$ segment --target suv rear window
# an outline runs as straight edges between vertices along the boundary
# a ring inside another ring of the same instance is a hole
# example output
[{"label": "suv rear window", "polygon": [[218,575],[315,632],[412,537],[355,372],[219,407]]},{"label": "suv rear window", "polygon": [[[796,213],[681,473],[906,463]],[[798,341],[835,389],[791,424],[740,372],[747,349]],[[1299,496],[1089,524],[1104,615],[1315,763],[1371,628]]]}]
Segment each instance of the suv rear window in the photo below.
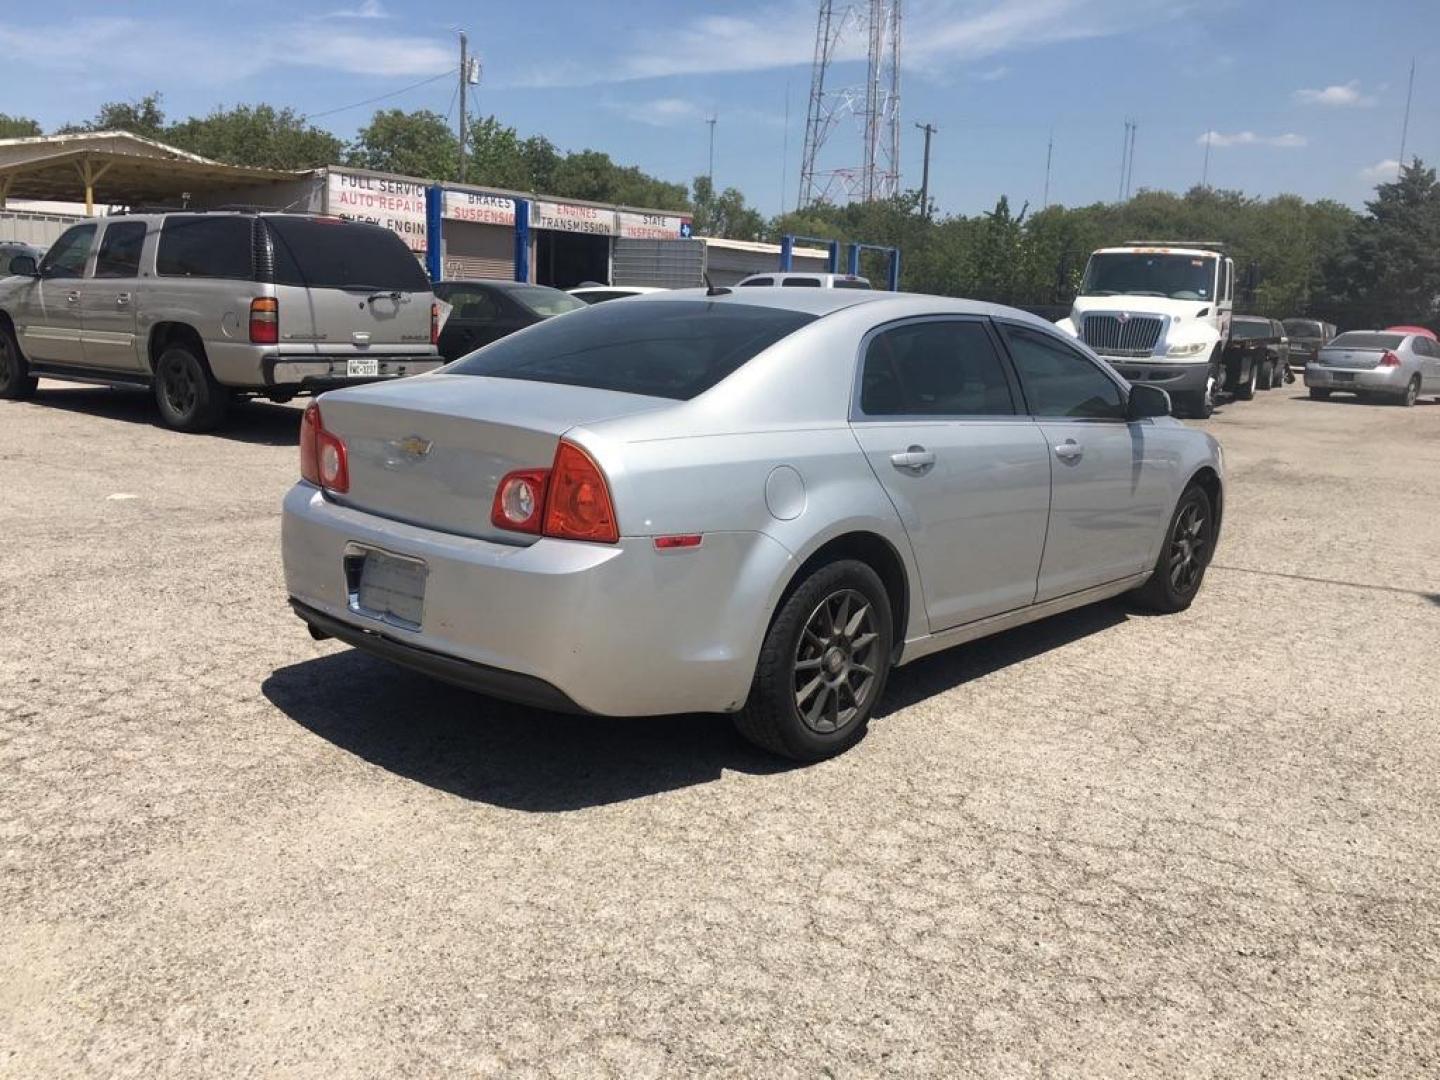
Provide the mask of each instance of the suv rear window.
[{"label": "suv rear window", "polygon": [[497,342],[445,369],[449,373],[540,381],[687,401],[720,382],[762,351],[817,318],[811,314],[766,307],[702,301],[639,301],[630,303],[599,305],[542,323]]},{"label": "suv rear window", "polygon": [[1323,329],[1320,322],[1312,320],[1286,319],[1282,324],[1287,334],[1297,337],[1323,337]]},{"label": "suv rear window", "polygon": [[253,279],[252,242],[253,217],[233,215],[172,215],[164,219],[156,259],[156,273],[162,276]]},{"label": "suv rear window", "polygon": [[381,291],[423,292],[430,290],[430,282],[419,262],[397,235],[381,227],[364,223],[293,216],[277,216],[264,218],[273,238],[275,284],[313,287]]}]

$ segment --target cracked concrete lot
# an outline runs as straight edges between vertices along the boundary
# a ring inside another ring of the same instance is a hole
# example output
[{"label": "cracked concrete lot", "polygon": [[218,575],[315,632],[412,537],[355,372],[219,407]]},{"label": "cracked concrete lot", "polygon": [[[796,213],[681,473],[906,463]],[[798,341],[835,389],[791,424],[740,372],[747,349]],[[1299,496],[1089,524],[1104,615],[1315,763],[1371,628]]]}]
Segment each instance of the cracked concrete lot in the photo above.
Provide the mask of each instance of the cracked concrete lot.
[{"label": "cracked concrete lot", "polygon": [[632,721],[558,717],[489,702],[309,637],[285,605],[278,546],[278,503],[296,471],[297,408],[247,405],[218,436],[184,436],[159,429],[145,395],[46,383],[33,403],[0,402],[0,1077],[166,1076],[1395,1077],[1440,1075],[1440,405],[1404,409],[1306,400],[1296,385],[1224,409],[1206,424],[1226,445],[1229,495],[1223,543],[1196,605],[1180,617],[1144,617],[1109,603],[934,657],[899,672],[866,740],[839,761],[789,769],[750,750],[715,716]]}]

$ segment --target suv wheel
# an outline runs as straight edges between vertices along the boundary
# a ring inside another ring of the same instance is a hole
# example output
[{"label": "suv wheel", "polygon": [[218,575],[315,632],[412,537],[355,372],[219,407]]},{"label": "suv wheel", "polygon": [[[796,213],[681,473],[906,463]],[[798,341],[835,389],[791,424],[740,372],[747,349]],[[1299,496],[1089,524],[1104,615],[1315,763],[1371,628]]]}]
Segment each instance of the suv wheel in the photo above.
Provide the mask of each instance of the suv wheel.
[{"label": "suv wheel", "polygon": [[1200,587],[1213,550],[1214,530],[1213,509],[1204,488],[1192,486],[1184,492],[1176,506],[1151,578],[1141,587],[1130,594],[1138,606],[1162,613],[1176,613],[1189,607]]},{"label": "suv wheel", "polygon": [[841,560],[818,569],[794,591],[779,610],[764,640],[750,696],[734,722],[741,735],[762,748],[797,761],[814,762],[839,754],[859,740],[889,675],[893,635],[889,599],[881,580],[872,568],[857,560]]},{"label": "suv wheel", "polygon": [[33,396],[39,380],[30,374],[28,364],[21,353],[12,331],[7,326],[0,326],[0,398],[19,400]]},{"label": "suv wheel", "polygon": [[162,418],[167,426],[179,431],[198,432],[211,430],[223,420],[229,405],[229,394],[213,377],[206,362],[185,346],[170,346],[160,356],[155,366],[154,391]]},{"label": "suv wheel", "polygon": [[1277,386],[1279,381],[1276,374],[1276,365],[1272,362],[1265,364],[1258,380],[1258,389],[1267,391]]},{"label": "suv wheel", "polygon": [[1238,387],[1235,393],[1236,399],[1244,401],[1253,400],[1257,385],[1258,377],[1258,365],[1252,363],[1249,378],[1245,385]]}]

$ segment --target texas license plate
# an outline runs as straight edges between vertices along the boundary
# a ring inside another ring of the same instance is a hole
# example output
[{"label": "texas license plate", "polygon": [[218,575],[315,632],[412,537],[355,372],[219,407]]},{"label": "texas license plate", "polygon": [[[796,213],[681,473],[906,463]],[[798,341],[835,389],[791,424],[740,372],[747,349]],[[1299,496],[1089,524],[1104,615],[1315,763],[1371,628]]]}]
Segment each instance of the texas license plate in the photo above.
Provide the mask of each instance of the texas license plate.
[{"label": "texas license plate", "polygon": [[347,376],[352,377],[374,377],[379,375],[379,361],[375,358],[350,358],[347,363]]},{"label": "texas license plate", "polygon": [[418,629],[422,624],[427,567],[421,560],[393,556],[374,550],[365,553],[361,568],[357,601],[363,614],[400,623]]},{"label": "texas license plate", "polygon": [[1332,373],[1332,380],[1338,383],[1350,383],[1354,381],[1355,377],[1353,373],[1345,372]]}]

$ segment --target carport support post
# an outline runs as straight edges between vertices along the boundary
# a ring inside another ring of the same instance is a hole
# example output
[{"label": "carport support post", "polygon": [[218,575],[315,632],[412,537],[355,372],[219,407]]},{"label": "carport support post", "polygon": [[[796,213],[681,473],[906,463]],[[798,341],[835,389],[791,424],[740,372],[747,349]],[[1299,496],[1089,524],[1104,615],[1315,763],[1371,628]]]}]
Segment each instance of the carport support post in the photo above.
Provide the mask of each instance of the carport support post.
[{"label": "carport support post", "polygon": [[530,277],[529,254],[530,235],[529,220],[530,203],[527,199],[515,199],[514,250],[514,277],[517,282],[528,282]]},{"label": "carport support post", "polygon": [[13,183],[13,177],[6,177],[0,180],[0,210],[5,210],[7,203],[7,199],[9,190]]},{"label": "carport support post", "polygon": [[888,284],[889,291],[899,292],[901,251],[897,246],[891,249],[891,255],[889,263]]},{"label": "carport support post", "polygon": [[846,273],[853,276],[859,276],[861,245],[858,243],[851,243],[848,248],[847,257],[847,268]]},{"label": "carport support post", "polygon": [[793,260],[794,236],[790,234],[784,234],[781,238],[778,270],[783,273],[792,270]]},{"label": "carport support post", "polygon": [[85,198],[86,216],[94,216],[94,186],[110,167],[113,162],[107,162],[98,169],[94,168],[92,161],[88,157],[75,164],[85,189]]},{"label": "carport support post", "polygon": [[829,252],[828,261],[828,272],[832,274],[839,273],[840,261],[840,250],[841,246],[839,240],[830,240],[828,247]]},{"label": "carport support post", "polygon": [[427,229],[426,268],[432,283],[442,281],[443,267],[443,188],[438,185],[433,185],[426,188],[426,225]]}]

